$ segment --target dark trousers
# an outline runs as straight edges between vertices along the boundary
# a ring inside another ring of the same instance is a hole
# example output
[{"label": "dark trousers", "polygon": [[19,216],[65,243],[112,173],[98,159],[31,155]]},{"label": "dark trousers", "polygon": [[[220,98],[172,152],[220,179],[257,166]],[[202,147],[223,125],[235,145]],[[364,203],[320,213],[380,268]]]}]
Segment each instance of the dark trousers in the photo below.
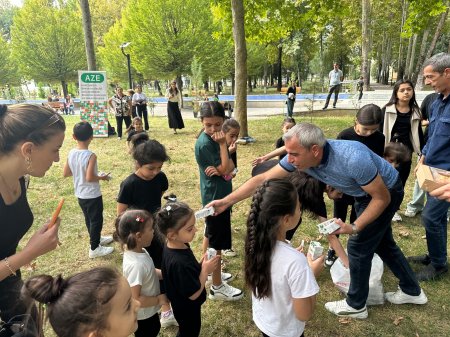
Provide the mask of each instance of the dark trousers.
[{"label": "dark trousers", "polygon": [[340,90],[340,83],[339,85],[335,85],[330,87],[328,95],[325,103],[324,108],[328,107],[331,96],[334,91],[334,100],[333,107],[336,107],[336,102],[337,104],[338,97]]},{"label": "dark trousers", "polygon": [[351,206],[351,210],[350,219],[349,223],[353,223],[356,219],[356,214],[354,206],[355,200],[355,198],[351,196],[344,194],[343,194],[342,198],[334,200],[334,218],[336,218],[340,219],[344,222],[346,222],[348,210],[348,207]]},{"label": "dark trousers", "polygon": [[397,168],[398,173],[399,171],[399,176],[401,180],[403,187],[404,187],[406,183],[410,173],[412,162],[411,160],[400,164]]},{"label": "dark trousers", "polygon": [[158,334],[160,330],[161,326],[158,313],[144,320],[138,320],[138,328],[135,333],[134,332],[135,337],[156,337]]},{"label": "dark trousers", "polygon": [[[389,190],[391,197],[391,201],[384,211],[376,220],[369,224],[356,236],[350,236],[347,247],[348,251],[350,274],[350,285],[347,300],[348,305],[356,309],[362,309],[366,304],[369,288],[369,279],[373,255],[376,252],[392,272],[399,280],[399,285],[402,291],[407,294],[413,296],[419,295],[421,290],[415,275],[402,252],[395,242],[392,234],[391,219],[401,203],[403,198],[403,187],[399,178],[395,185]],[[358,216],[364,211],[371,200],[371,196],[355,197],[355,204],[356,212]]]},{"label": "dark trousers", "polygon": [[363,95],[363,91],[361,91],[363,90],[359,91],[359,95],[358,100],[360,101],[361,100]]},{"label": "dark trousers", "polygon": [[[271,337],[267,335],[262,332],[261,332],[263,337]],[[298,337],[304,337],[304,333],[303,332],[301,336]]]},{"label": "dark trousers", "polygon": [[116,116],[117,131],[118,137],[122,137],[122,126],[124,120],[126,127],[127,129],[131,124],[131,117],[129,116]]},{"label": "dark trousers", "polygon": [[201,306],[191,306],[189,309],[185,308],[178,309],[173,307],[173,311],[175,318],[179,325],[179,329],[176,337],[198,337],[200,333],[201,327]]},{"label": "dark trousers", "polygon": [[90,244],[91,250],[95,250],[99,246],[101,234],[103,223],[103,205],[102,196],[96,198],[90,199],[82,199],[78,198],[78,202],[83,212],[85,218],[85,222],[90,238]]},{"label": "dark trousers", "polygon": [[147,132],[149,129],[148,116],[147,105],[136,105],[136,110],[137,114],[140,118],[144,120],[144,127]]},{"label": "dark trousers", "polygon": [[440,200],[434,197],[431,197],[427,192],[427,201],[422,212],[422,219],[426,232],[427,246],[432,265],[436,268],[445,267],[447,264],[447,236],[448,234],[447,229],[448,223],[447,218],[447,214],[450,204],[445,200]]},{"label": "dark trousers", "polygon": [[292,117],[293,116],[293,112],[295,101],[296,100],[292,100],[288,98],[286,103],[287,105],[287,113],[288,117]]}]

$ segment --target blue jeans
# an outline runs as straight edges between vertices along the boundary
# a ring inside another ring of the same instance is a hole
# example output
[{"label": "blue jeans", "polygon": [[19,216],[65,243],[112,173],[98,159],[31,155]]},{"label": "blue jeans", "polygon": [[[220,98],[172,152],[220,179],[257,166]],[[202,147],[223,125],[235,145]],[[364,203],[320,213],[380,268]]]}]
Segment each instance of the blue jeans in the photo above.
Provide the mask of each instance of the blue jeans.
[{"label": "blue jeans", "polygon": [[447,260],[447,212],[450,205],[448,202],[432,197],[427,193],[427,201],[422,213],[422,220],[425,227],[426,233],[428,252],[433,266],[438,268],[441,267],[446,266]]},{"label": "blue jeans", "polygon": [[[390,268],[393,273],[399,280],[399,285],[403,292],[409,295],[415,296],[419,295],[421,290],[415,275],[402,252],[394,240],[392,233],[391,220],[395,212],[399,207],[403,198],[403,187],[400,179],[398,179],[395,185],[389,190],[391,197],[391,201],[381,215],[373,222],[369,224],[356,236],[350,237],[347,247],[348,251],[350,274],[350,285],[347,300],[348,305],[356,309],[362,309],[366,304],[369,288],[369,279],[373,254],[377,253],[386,265]],[[358,217],[364,211],[371,200],[370,196],[355,198],[355,207]]]},{"label": "blue jeans", "polygon": [[407,211],[413,212],[417,213],[422,211],[424,207],[425,195],[425,191],[423,191],[420,187],[418,182],[416,178],[414,186],[412,199],[407,205]]},{"label": "blue jeans", "polygon": [[292,117],[293,116],[293,112],[295,101],[288,98],[287,101],[287,113],[288,117]]}]

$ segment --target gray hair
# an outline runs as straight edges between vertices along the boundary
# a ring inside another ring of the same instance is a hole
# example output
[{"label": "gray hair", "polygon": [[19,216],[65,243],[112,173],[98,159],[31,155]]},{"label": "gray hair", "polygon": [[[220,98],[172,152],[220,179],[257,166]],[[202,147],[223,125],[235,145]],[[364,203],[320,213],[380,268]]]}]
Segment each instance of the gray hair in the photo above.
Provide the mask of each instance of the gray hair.
[{"label": "gray hair", "polygon": [[309,150],[313,145],[317,145],[323,148],[326,143],[326,139],[322,130],[317,126],[313,124],[309,123],[299,123],[287,131],[283,136],[283,141],[289,140],[293,138],[297,138],[301,146]]},{"label": "gray hair", "polygon": [[442,74],[446,68],[450,68],[450,54],[442,52],[437,54],[436,54],[428,59],[424,62],[423,67],[424,68],[431,65],[432,68],[434,72],[437,72]]}]

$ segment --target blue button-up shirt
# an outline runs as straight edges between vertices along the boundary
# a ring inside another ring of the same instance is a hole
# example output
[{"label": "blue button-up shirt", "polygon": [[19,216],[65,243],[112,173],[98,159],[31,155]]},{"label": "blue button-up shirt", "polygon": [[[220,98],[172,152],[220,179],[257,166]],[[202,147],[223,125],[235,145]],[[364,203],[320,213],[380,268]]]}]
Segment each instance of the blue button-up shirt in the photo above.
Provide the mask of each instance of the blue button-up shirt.
[{"label": "blue button-up shirt", "polygon": [[428,131],[429,137],[427,143],[423,149],[422,153],[425,155],[425,164],[446,170],[450,170],[450,94],[445,99],[441,93],[440,95],[434,102],[431,107],[431,115],[429,119],[429,124]]}]

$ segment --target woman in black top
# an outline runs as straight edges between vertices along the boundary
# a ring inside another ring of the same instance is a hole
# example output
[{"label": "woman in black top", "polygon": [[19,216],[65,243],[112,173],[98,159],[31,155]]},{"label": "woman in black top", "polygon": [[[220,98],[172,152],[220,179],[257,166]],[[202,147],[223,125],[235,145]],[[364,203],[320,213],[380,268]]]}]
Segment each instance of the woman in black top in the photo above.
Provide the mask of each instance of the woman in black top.
[{"label": "woman in black top", "polygon": [[[43,106],[27,104],[8,105],[0,105],[0,240],[0,317],[2,321],[7,322],[12,319],[19,320],[17,316],[25,314],[29,305],[20,299],[20,291],[23,283],[21,279],[20,267],[30,263],[34,259],[56,248],[58,241],[59,218],[54,227],[48,229],[46,224],[36,232],[20,252],[16,252],[19,242],[27,232],[33,223],[33,215],[27,200],[24,175],[28,174],[34,177],[42,177],[51,166],[53,162],[59,161],[59,151],[64,139],[65,123],[59,114]],[[13,335],[10,331],[2,330],[0,334],[1,337]]]}]

